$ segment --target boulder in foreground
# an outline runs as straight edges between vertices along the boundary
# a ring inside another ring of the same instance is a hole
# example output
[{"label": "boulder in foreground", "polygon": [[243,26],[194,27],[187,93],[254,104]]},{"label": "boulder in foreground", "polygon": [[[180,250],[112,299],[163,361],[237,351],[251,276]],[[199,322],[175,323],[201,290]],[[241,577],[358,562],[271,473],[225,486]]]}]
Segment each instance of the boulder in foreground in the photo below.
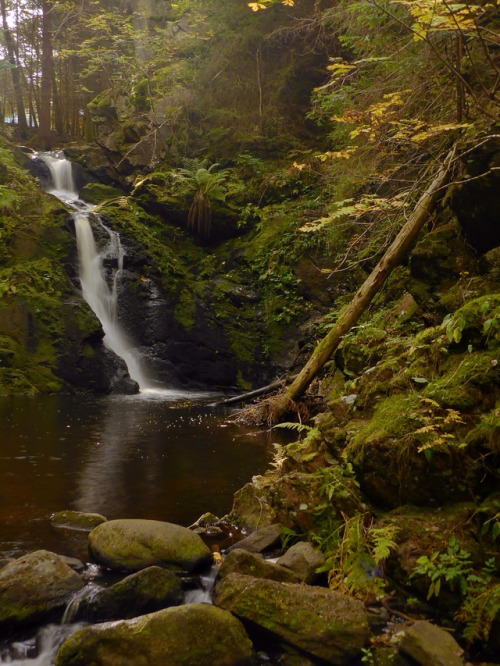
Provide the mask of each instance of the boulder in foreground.
[{"label": "boulder in foreground", "polygon": [[63,559],[56,554],[42,549],[12,561],[0,570],[0,625],[24,624],[41,620],[59,609],[63,609],[73,594],[84,586],[84,580],[63,561]]},{"label": "boulder in foreground", "polygon": [[181,604],[184,597],[181,582],[177,575],[173,572],[159,567],[153,566],[132,574],[99,593],[90,601],[88,610],[93,620],[127,619],[153,612],[167,607]]},{"label": "boulder in foreground", "polygon": [[217,584],[215,602],[218,606],[231,612],[241,619],[251,622],[273,633],[284,641],[302,650],[331,664],[339,665],[348,664],[358,655],[368,639],[369,631],[367,616],[363,603],[327,589],[254,578],[246,575],[230,574]]},{"label": "boulder in foreground", "polygon": [[254,663],[252,645],[241,623],[228,612],[207,604],[190,604],[163,610],[131,620],[104,623],[99,625],[92,625],[78,631],[67,639],[58,652],[55,665],[60,666],[134,666],[141,664],[179,666],[249,666]]},{"label": "boulder in foreground", "polygon": [[212,558],[210,549],[197,534],[185,527],[161,521],[137,519],[122,519],[108,521],[95,528],[89,535],[89,545],[91,553],[99,563],[111,569],[134,572],[155,565],[177,571],[191,571],[211,562]]},{"label": "boulder in foreground", "polygon": [[427,621],[420,620],[416,622],[405,632],[399,646],[399,651],[410,657],[418,664],[422,666],[463,666],[464,662],[462,658],[463,650],[451,634],[443,629]]}]

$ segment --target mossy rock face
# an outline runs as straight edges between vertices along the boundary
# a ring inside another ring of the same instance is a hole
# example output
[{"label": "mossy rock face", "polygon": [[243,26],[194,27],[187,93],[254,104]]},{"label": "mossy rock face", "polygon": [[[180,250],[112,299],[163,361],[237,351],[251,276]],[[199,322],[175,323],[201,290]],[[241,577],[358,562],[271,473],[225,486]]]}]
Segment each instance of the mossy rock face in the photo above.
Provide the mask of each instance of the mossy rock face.
[{"label": "mossy rock face", "polygon": [[[336,467],[329,479],[333,484],[333,489],[328,502],[325,501],[325,484],[329,483],[321,472],[311,473],[294,472],[278,475],[272,470],[261,476],[254,477],[251,483],[247,484],[235,494],[232,510],[229,516],[229,520],[246,529],[254,530],[273,523],[277,523],[301,533],[316,529],[323,521],[325,511],[342,521],[341,513],[350,516],[361,507],[359,490],[351,478],[344,477],[341,466]],[[316,509],[322,507],[321,513]]]},{"label": "mossy rock face", "polygon": [[90,626],[76,632],[61,646],[55,661],[56,666],[115,666],[119,664],[149,665],[190,666],[208,664],[212,666],[250,666],[254,663],[252,645],[240,622],[228,612],[206,604],[191,604],[163,610],[134,619]]},{"label": "mossy rock face", "polygon": [[280,477],[272,473],[256,478],[235,494],[233,506],[230,518],[242,527],[253,530],[276,522],[290,528],[305,531],[313,528],[316,524],[314,510],[321,500],[320,493],[321,479],[315,474],[307,474],[294,472]]},{"label": "mossy rock face", "polygon": [[230,574],[216,585],[215,604],[230,611],[243,620],[249,621],[271,632],[281,639],[306,652],[331,664],[347,664],[358,655],[368,639],[369,631],[366,611],[362,602],[326,589],[253,578],[245,575]]},{"label": "mossy rock face", "polygon": [[80,512],[78,511],[66,510],[58,512],[51,517],[51,524],[56,527],[79,530],[90,531],[107,520],[102,514]]},{"label": "mossy rock face", "polygon": [[[471,558],[475,565],[480,566],[483,561],[484,552],[479,538],[480,522],[473,519],[478,508],[471,502],[447,505],[438,509],[419,508],[412,506],[403,506],[384,515],[377,520],[377,526],[383,528],[389,525],[397,528],[396,536],[397,548],[387,560],[386,569],[387,575],[399,584],[410,584],[413,590],[425,599],[431,581],[425,576],[410,577],[417,565],[417,560],[423,556],[431,557],[435,552],[446,553],[451,536],[455,538],[460,547],[471,554]],[[449,587],[443,584],[441,602],[456,608],[460,601],[460,595],[452,592]]]},{"label": "mossy rock face", "polygon": [[98,204],[104,201],[124,196],[123,190],[107,185],[99,183],[87,183],[81,190],[79,194],[80,198],[89,203],[94,204]]},{"label": "mossy rock face", "polygon": [[500,160],[500,155],[497,139],[493,139],[481,145],[471,153],[467,153],[462,163],[465,171],[460,183],[453,186],[449,203],[455,212],[467,239],[479,252],[486,252],[500,245],[500,230],[496,213],[498,209],[498,194],[500,187],[500,178],[498,174],[498,167]]},{"label": "mossy rock face", "polygon": [[235,493],[232,510],[228,518],[230,522],[233,522],[239,526],[246,529],[254,530],[260,527],[271,525],[277,521],[276,513],[271,505],[269,497],[264,496],[267,492],[265,476],[257,476],[251,483],[247,483]]},{"label": "mossy rock face", "polygon": [[84,586],[84,580],[57,555],[48,551],[40,550],[14,560],[0,570],[0,625],[9,626],[34,622],[51,616],[53,612],[64,608],[72,595]]},{"label": "mossy rock face", "polygon": [[454,356],[446,365],[442,376],[428,384],[423,393],[426,396],[436,401],[444,408],[451,408],[456,410],[469,411],[478,406],[482,405],[487,407],[494,403],[495,396],[500,388],[500,368],[496,353],[479,352]]},{"label": "mossy rock face", "polygon": [[183,592],[180,578],[173,572],[159,567],[152,566],[130,575],[99,593],[90,601],[88,611],[93,620],[126,619],[149,613],[171,606],[177,606],[183,602]]},{"label": "mossy rock face", "polygon": [[[458,419],[458,415],[441,408],[437,402],[427,402],[425,397],[413,393],[393,395],[379,403],[370,421],[351,422],[352,430],[358,430],[352,437],[346,451],[347,458],[353,463],[362,490],[376,504],[387,507],[395,507],[408,503],[419,505],[437,505],[448,502],[464,500],[480,489],[482,473],[480,466],[454,436],[448,439],[441,436],[448,433],[442,425],[445,418]],[[451,429],[455,432],[452,422]]]},{"label": "mossy rock face", "polygon": [[98,526],[89,534],[89,546],[92,554],[98,562],[112,569],[128,571],[137,571],[153,565],[179,571],[191,571],[211,562],[211,551],[197,534],[187,528],[161,521],[135,519],[110,520]]},{"label": "mossy rock face", "polygon": [[388,336],[387,332],[379,328],[372,326],[359,326],[344,337],[342,344],[335,356],[337,366],[349,375],[355,374],[359,374],[371,366],[375,365],[382,357],[386,347],[385,342]]},{"label": "mossy rock face", "polygon": [[416,246],[412,251],[410,259],[411,278],[407,285],[407,289],[413,296],[418,304],[428,308],[433,302],[437,302],[440,296],[445,294],[457,281],[463,273],[478,273],[478,261],[474,253],[467,245],[461,236],[458,225],[453,222],[449,222],[428,233]]},{"label": "mossy rock face", "polygon": [[106,375],[100,324],[84,302],[75,286],[76,246],[69,212],[54,196],[46,194],[24,166],[32,166],[32,162],[24,154],[19,157],[14,149],[0,136],[0,160],[4,167],[1,178],[5,181],[0,204],[0,225],[2,240],[0,244],[0,356],[4,358],[0,366],[0,385],[2,393],[15,393],[58,392],[68,388],[109,392],[111,375]]}]

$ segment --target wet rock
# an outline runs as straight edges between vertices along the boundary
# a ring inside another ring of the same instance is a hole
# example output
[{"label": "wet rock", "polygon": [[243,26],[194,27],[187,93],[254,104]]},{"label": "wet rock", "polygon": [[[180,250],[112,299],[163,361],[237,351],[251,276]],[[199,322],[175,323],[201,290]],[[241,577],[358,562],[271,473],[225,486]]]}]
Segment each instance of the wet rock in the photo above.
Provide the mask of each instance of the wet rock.
[{"label": "wet rock", "polygon": [[126,619],[149,613],[171,606],[179,605],[183,600],[183,594],[181,582],[177,575],[171,571],[159,567],[153,566],[135,573],[97,594],[89,604],[89,613],[92,620],[117,619]]},{"label": "wet rock", "polygon": [[287,550],[285,554],[277,560],[276,564],[291,570],[300,579],[306,583],[310,584],[316,581],[318,577],[316,570],[325,563],[325,558],[323,554],[309,542],[300,542],[295,544]]},{"label": "wet rock", "polygon": [[0,569],[4,568],[6,566],[12,562],[15,561],[14,558],[4,558],[0,559]]},{"label": "wet rock", "polygon": [[139,393],[140,389],[138,382],[134,380],[129,376],[128,371],[124,371],[120,370],[111,378],[111,389],[113,393],[121,394],[126,395],[134,395]]},{"label": "wet rock", "polygon": [[154,565],[178,571],[191,571],[211,562],[211,552],[199,536],[187,528],[161,521],[134,519],[123,519],[109,521],[100,525],[89,534],[90,551],[98,562],[112,569],[128,571],[136,571]]},{"label": "wet rock", "polygon": [[281,542],[282,532],[282,527],[278,524],[273,524],[257,530],[244,539],[231,546],[228,550],[229,552],[237,548],[254,553],[260,553],[272,547],[277,545]]},{"label": "wet rock", "polygon": [[85,570],[85,565],[77,558],[69,557],[62,555],[58,556],[63,560],[64,563],[76,572],[80,573]]},{"label": "wet rock", "polygon": [[399,645],[399,650],[413,659],[418,664],[422,666],[463,666],[464,662],[462,658],[463,650],[454,638],[445,630],[426,621],[416,621],[405,633]]},{"label": "wet rock", "polygon": [[40,550],[17,559],[10,563],[0,570],[0,625],[24,624],[40,620],[58,610],[63,609],[72,595],[83,587],[84,583],[81,577],[74,571],[56,554],[44,550]]},{"label": "wet rock", "polygon": [[238,574],[230,574],[216,584],[215,605],[230,611],[243,620],[249,621],[271,632],[288,643],[314,656],[336,665],[347,664],[358,655],[368,639],[369,631],[366,610],[361,602],[327,589],[260,579]]},{"label": "wet rock", "polygon": [[91,530],[107,520],[102,514],[90,513],[68,510],[64,510],[56,513],[51,518],[51,524],[55,527],[59,527],[68,529],[85,530]]},{"label": "wet rock", "polygon": [[134,619],[89,626],[73,634],[61,647],[55,661],[56,666],[115,666],[119,664],[149,664],[175,666],[188,666],[208,664],[212,666],[250,666],[253,662],[253,647],[240,622],[228,612],[206,604],[190,604],[160,611]]},{"label": "wet rock", "polygon": [[217,525],[221,519],[210,512],[206,512],[200,516],[196,522],[190,528],[203,527],[207,527]]},{"label": "wet rock", "polygon": [[281,582],[298,583],[299,579],[294,573],[283,566],[267,561],[260,555],[240,549],[236,549],[231,551],[225,559],[219,570],[218,575],[221,579],[232,573],[243,574],[258,578],[262,578]]}]

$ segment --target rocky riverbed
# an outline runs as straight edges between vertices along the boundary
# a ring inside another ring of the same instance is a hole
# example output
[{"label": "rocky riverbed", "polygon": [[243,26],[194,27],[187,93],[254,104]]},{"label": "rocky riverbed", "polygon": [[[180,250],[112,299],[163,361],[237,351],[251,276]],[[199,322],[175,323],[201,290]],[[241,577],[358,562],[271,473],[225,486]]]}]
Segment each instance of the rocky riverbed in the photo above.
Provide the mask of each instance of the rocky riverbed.
[{"label": "rocky riverbed", "polygon": [[[328,588],[324,571],[325,557],[311,542],[299,541],[286,548],[286,530],[277,523],[253,531],[220,552],[218,546],[227,531],[227,522],[206,514],[191,529],[165,522],[148,520],[106,520],[103,516],[66,511],[53,517],[54,528],[87,530],[91,564],[41,550],[4,563],[0,572],[0,630],[11,644],[41,625],[62,623],[65,610],[72,603],[71,636],[61,630],[56,636],[60,643],[35,660],[15,661],[12,650],[3,649],[3,662],[65,666],[93,665],[98,666],[168,664],[174,666],[238,666],[267,663],[294,666],[361,664],[372,658],[370,644],[382,635],[398,634],[398,648],[387,653],[393,661],[367,661],[376,664],[386,663],[459,666],[462,650],[450,634],[427,621],[395,622],[395,615],[380,614],[380,607]],[[106,571],[105,584],[89,581],[89,566],[96,570]],[[214,573],[204,579],[213,590],[200,591],[199,584],[209,571]]]}]

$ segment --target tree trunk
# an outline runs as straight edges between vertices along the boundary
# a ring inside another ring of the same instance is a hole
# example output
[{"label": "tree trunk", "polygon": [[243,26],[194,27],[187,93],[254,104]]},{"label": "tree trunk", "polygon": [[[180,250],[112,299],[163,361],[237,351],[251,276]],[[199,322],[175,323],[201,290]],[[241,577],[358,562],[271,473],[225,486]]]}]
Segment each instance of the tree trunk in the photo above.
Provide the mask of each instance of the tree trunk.
[{"label": "tree trunk", "polygon": [[54,73],[52,43],[52,20],[51,13],[52,7],[48,0],[42,0],[42,48],[41,71],[40,109],[39,120],[39,134],[43,148],[47,150],[51,148],[51,92]]},{"label": "tree trunk", "polygon": [[303,394],[312,381],[319,373],[340,343],[344,335],[356,324],[395,266],[399,263],[415,241],[424,224],[428,219],[440,191],[447,181],[448,176],[455,152],[455,146],[447,156],[435,177],[425,192],[420,198],[408,220],[382,258],[355,295],[348,307],[339,317],[335,325],[319,343],[304,367],[285,393],[273,401],[272,410],[273,420],[278,420],[296,398]]},{"label": "tree trunk", "polygon": [[14,38],[8,25],[5,0],[0,0],[0,11],[2,20],[5,44],[7,51],[8,61],[12,67],[11,72],[13,88],[16,101],[17,115],[18,126],[23,130],[27,130],[27,123],[23,96],[21,82],[20,70],[16,56],[16,52]]}]

